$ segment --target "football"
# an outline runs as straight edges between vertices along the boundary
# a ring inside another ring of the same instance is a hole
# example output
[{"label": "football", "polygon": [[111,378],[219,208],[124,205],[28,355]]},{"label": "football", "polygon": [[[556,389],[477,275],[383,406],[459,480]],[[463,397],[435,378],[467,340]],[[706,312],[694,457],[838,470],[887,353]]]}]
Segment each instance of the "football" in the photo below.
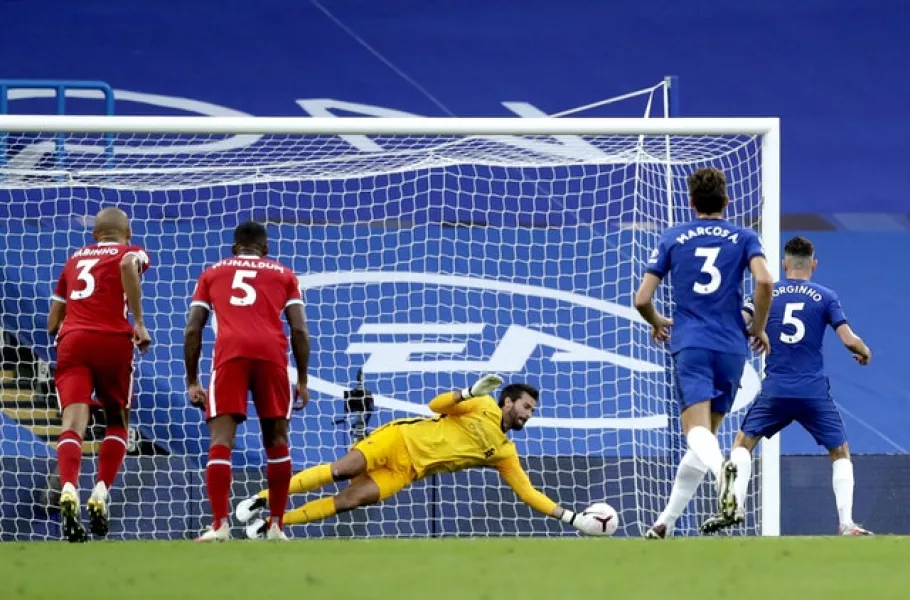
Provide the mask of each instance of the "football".
[{"label": "football", "polygon": [[602,502],[593,504],[582,512],[582,514],[593,517],[596,527],[593,531],[584,532],[589,535],[602,536],[612,536],[616,531],[618,527],[618,515],[615,509],[607,503]]}]

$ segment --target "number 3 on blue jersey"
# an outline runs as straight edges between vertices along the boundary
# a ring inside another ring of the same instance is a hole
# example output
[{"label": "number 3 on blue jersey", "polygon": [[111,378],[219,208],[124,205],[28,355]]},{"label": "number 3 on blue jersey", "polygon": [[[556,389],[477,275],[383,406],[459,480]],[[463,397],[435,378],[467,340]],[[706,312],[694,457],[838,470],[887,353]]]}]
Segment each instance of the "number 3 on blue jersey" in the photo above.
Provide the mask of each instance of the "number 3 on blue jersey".
[{"label": "number 3 on blue jersey", "polygon": [[714,292],[720,287],[722,277],[720,272],[715,265],[716,260],[720,251],[720,247],[697,247],[694,252],[695,256],[705,259],[701,268],[701,272],[709,275],[710,279],[707,284],[696,282],[693,285],[693,291],[699,294],[709,294]]}]

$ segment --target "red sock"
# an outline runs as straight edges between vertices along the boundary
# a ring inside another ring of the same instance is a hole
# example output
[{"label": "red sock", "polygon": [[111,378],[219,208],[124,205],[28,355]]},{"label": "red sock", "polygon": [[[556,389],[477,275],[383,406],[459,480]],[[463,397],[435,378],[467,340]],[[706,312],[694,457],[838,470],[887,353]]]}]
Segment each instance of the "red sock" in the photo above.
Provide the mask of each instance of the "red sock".
[{"label": "red sock", "polygon": [[286,506],[292,473],[292,465],[287,444],[266,449],[268,459],[266,473],[269,492],[269,509],[272,522],[277,523],[279,527],[283,527],[283,519]]},{"label": "red sock", "polygon": [[99,459],[97,479],[102,482],[110,489],[120,469],[127,450],[127,431],[123,425],[113,425],[106,428],[106,434],[99,451]]},{"label": "red sock", "polygon": [[78,488],[78,479],[82,454],[82,438],[72,430],[65,430],[58,436],[57,451],[58,466],[61,483],[61,487],[64,484],[69,483]]},{"label": "red sock", "polygon": [[213,515],[213,526],[216,530],[228,516],[230,487],[232,478],[231,461],[231,449],[223,445],[213,445],[210,449],[206,472],[206,480],[208,495]]}]

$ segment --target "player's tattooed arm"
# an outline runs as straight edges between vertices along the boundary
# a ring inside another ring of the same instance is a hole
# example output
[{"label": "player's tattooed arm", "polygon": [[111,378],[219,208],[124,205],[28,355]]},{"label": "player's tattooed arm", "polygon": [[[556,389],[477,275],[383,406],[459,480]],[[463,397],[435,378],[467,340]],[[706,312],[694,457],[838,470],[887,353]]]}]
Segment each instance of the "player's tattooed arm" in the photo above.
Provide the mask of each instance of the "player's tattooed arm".
[{"label": "player's tattooed arm", "polygon": [[308,370],[310,358],[310,339],[303,305],[294,303],[286,308],[285,313],[289,326],[292,352],[297,366],[298,378],[296,393],[298,398],[295,409],[300,410],[308,403]]},{"label": "player's tattooed arm", "polygon": [[669,340],[669,328],[673,325],[672,320],[664,317],[659,313],[653,303],[653,296],[661,281],[659,277],[652,273],[646,273],[643,278],[634,300],[635,307],[644,320],[648,322],[652,327],[652,337],[657,341],[661,341],[665,342]]},{"label": "player's tattooed arm", "polygon": [[835,330],[838,336],[846,348],[852,353],[855,360],[862,365],[867,365],[871,359],[871,351],[861,338],[853,332],[852,328],[847,323],[843,323]]},{"label": "player's tattooed arm", "polygon": [[192,404],[204,409],[206,399],[205,392],[198,380],[198,368],[202,346],[202,334],[209,316],[209,311],[202,306],[192,305],[190,309],[184,333],[184,357],[187,382],[187,390]]},{"label": "player's tattooed arm", "polygon": [[52,300],[48,318],[48,323],[47,328],[50,334],[56,335],[62,325],[66,312],[66,304],[57,300]]},{"label": "player's tattooed arm", "polygon": [[765,256],[759,255],[753,257],[748,264],[753,276],[755,289],[752,301],[753,311],[751,325],[749,332],[752,337],[751,346],[754,350],[765,352],[770,351],[770,344],[765,330],[770,310],[773,291],[773,277],[768,267]]},{"label": "player's tattooed arm", "polygon": [[134,322],[134,330],[133,341],[136,347],[143,353],[147,351],[151,343],[151,338],[145,326],[142,308],[141,279],[140,258],[134,253],[130,252],[123,256],[120,265],[120,272],[122,285],[129,309],[133,316]]},{"label": "player's tattooed arm", "polygon": [[741,310],[741,314],[744,322],[747,328],[751,326],[753,318],[754,310],[755,310],[753,301],[751,297],[748,297],[745,301],[743,306]]}]

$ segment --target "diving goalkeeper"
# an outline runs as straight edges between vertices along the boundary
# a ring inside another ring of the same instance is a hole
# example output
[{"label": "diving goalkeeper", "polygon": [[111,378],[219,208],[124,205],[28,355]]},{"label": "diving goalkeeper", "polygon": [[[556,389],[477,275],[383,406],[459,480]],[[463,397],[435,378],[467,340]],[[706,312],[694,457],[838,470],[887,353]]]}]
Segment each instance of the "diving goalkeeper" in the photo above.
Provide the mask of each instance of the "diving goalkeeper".
[{"label": "diving goalkeeper", "polygon": [[[528,384],[514,383],[502,388],[498,404],[490,395],[503,381],[496,375],[486,375],[468,389],[443,393],[433,398],[428,407],[439,416],[395,420],[379,428],[357,444],[340,460],[306,469],[292,477],[290,494],[310,492],[333,482],[352,480],[338,495],[319,498],[285,514],[283,524],[301,524],[315,521],[387,499],[414,482],[439,472],[454,472],[478,466],[495,467],[503,479],[525,503],[537,511],[572,525],[582,533],[594,533],[602,528],[593,516],[564,509],[533,487],[519,461],[516,447],[505,434],[512,430],[521,430],[534,413],[539,396],[538,390]],[[258,495],[243,501],[236,508],[235,515],[241,523],[253,522],[246,527],[247,538],[256,539],[263,538],[269,524],[256,516],[268,503],[268,490],[263,490]]]}]

